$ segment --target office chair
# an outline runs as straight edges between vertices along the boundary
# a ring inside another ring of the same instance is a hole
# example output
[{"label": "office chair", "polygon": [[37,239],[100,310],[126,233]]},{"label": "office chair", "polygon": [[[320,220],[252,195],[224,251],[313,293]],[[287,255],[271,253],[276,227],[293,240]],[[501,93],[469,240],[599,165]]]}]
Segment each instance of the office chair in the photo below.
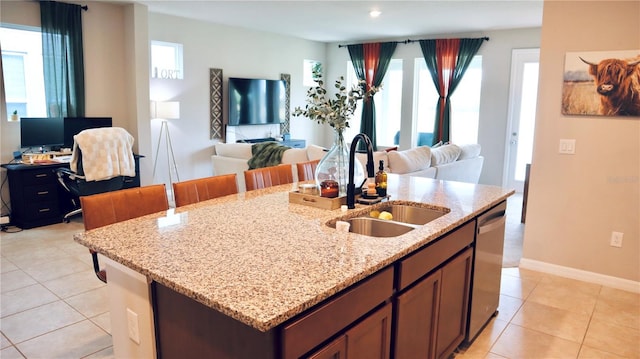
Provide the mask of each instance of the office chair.
[{"label": "office chair", "polygon": [[315,179],[315,171],[318,164],[320,160],[311,160],[313,161],[301,162],[296,163],[298,179],[298,181],[306,181]]},{"label": "office chair", "polygon": [[[154,213],[169,210],[168,202],[165,185],[162,184],[132,188],[84,196],[80,197],[81,206],[83,211],[83,218],[85,230],[89,230]],[[96,275],[100,280],[106,283],[107,279],[105,270],[101,269],[98,261],[98,257],[96,251],[90,250]]]},{"label": "office chair", "polygon": [[135,162],[132,150],[133,138],[126,130],[116,127],[106,127],[84,130],[74,136],[74,148],[69,168],[60,168],[56,170],[59,182],[70,195],[72,209],[63,216],[64,222],[69,222],[72,216],[82,213],[79,197],[122,189],[125,182],[125,177],[135,177]]},{"label": "office chair", "polygon": [[282,164],[280,165],[267,167],[244,171],[245,182],[247,191],[258,189],[260,189],[282,184],[293,183],[292,165],[288,164]]},{"label": "office chair", "polygon": [[185,181],[173,183],[173,188],[176,208],[178,207],[206,200],[224,196],[238,193],[238,188],[236,180],[236,174],[234,173]]}]

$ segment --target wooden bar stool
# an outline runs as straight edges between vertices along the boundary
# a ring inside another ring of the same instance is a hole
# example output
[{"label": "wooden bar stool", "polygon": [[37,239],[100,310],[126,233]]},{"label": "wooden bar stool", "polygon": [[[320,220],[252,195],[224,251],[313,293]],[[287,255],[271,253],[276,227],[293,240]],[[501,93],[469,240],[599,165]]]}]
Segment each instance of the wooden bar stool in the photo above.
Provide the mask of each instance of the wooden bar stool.
[{"label": "wooden bar stool", "polygon": [[[85,230],[89,230],[154,213],[166,211],[169,207],[164,183],[163,184],[132,188],[80,197]],[[93,260],[94,270],[98,278],[102,281],[106,283],[106,272],[99,267],[97,252],[90,250]]]},{"label": "wooden bar stool", "polygon": [[178,207],[206,200],[224,196],[238,193],[238,189],[235,172],[232,174],[220,175],[185,181],[173,183],[173,187],[175,199],[176,207]]},{"label": "wooden bar stool", "polygon": [[318,164],[320,160],[311,160],[313,161],[302,162],[296,163],[297,169],[298,181],[306,181],[315,179],[315,171]]},{"label": "wooden bar stool", "polygon": [[288,164],[282,164],[277,166],[273,166],[244,171],[245,182],[247,191],[265,188],[277,185],[292,183],[294,182],[292,170],[292,165]]}]

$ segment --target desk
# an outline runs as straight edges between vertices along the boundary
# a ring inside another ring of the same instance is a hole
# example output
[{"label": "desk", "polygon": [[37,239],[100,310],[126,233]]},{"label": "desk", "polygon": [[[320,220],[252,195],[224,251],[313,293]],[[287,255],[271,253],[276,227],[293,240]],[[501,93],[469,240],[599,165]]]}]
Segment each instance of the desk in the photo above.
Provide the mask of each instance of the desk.
[{"label": "desk", "polygon": [[[57,180],[56,169],[64,167],[69,168],[69,163],[34,164],[9,163],[0,165],[7,171],[11,208],[11,223],[16,226],[25,229],[48,225],[62,222],[63,214],[70,209],[70,203],[71,195],[64,190]],[[139,167],[139,158],[144,156],[135,155],[136,177],[125,179],[124,188],[140,187]]]}]

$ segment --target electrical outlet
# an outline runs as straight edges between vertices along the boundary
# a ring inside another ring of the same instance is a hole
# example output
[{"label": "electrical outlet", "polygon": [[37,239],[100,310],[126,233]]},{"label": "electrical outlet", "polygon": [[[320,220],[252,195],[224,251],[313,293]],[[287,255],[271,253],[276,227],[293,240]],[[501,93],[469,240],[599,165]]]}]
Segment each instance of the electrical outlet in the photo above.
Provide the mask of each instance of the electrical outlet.
[{"label": "electrical outlet", "polygon": [[127,309],[127,314],[128,332],[129,338],[133,341],[138,344],[140,344],[139,332],[138,317],[137,313],[128,308]]},{"label": "electrical outlet", "polygon": [[623,233],[614,231],[611,235],[610,245],[614,247],[622,247]]}]

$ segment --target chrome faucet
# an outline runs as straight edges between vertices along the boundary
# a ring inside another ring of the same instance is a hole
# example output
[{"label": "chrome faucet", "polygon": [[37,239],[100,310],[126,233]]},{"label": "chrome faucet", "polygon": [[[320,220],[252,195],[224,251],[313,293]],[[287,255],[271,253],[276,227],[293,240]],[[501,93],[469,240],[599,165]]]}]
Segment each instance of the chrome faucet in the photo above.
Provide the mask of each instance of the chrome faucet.
[{"label": "chrome faucet", "polygon": [[367,153],[367,160],[366,169],[368,178],[373,178],[375,175],[373,157],[373,147],[370,138],[366,134],[360,133],[353,138],[350,149],[349,158],[349,175],[347,187],[347,208],[351,209],[355,208],[355,196],[354,171],[355,154],[357,145],[361,139],[365,142]]}]

